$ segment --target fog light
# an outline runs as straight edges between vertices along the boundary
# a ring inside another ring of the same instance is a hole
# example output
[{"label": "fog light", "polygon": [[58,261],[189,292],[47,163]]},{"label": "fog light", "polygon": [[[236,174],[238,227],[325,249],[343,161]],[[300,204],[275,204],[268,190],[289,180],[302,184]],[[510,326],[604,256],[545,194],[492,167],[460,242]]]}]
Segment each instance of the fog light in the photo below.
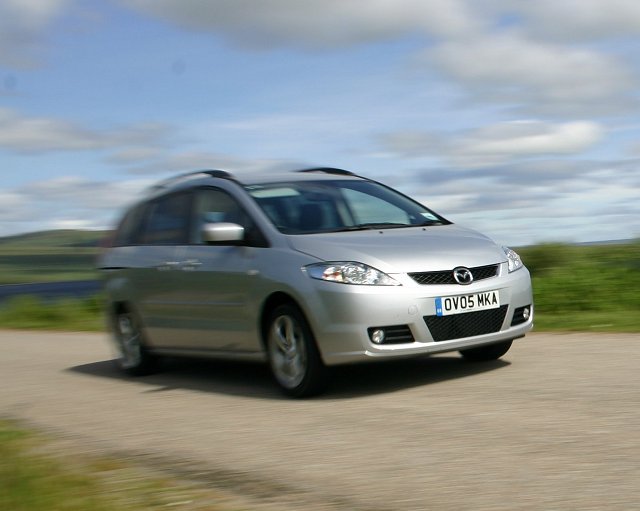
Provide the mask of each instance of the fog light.
[{"label": "fog light", "polygon": [[380,329],[375,329],[370,335],[371,339],[373,343],[379,344],[383,343],[385,338],[385,334],[384,330]]},{"label": "fog light", "polygon": [[526,306],[523,310],[522,315],[524,319],[524,320],[528,320],[530,316],[530,309],[527,307]]}]

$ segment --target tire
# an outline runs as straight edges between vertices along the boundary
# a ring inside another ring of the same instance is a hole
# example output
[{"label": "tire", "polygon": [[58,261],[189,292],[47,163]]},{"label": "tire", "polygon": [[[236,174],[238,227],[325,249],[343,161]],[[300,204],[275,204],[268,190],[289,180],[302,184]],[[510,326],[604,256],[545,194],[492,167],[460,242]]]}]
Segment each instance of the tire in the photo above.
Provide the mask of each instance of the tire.
[{"label": "tire", "polygon": [[322,361],[309,325],[300,309],[292,304],[283,304],[274,309],[270,315],[268,326],[266,343],[269,362],[273,376],[283,392],[288,396],[297,397],[306,397],[317,394],[323,390],[327,382],[327,369]]},{"label": "tire", "polygon": [[130,375],[139,376],[150,374],[156,371],[158,367],[158,357],[151,354],[145,344],[143,331],[139,320],[136,315],[131,312],[125,310],[117,313],[114,319],[114,338],[118,356],[115,361],[120,370]]},{"label": "tire", "polygon": [[473,361],[489,361],[496,360],[503,356],[510,348],[512,344],[513,340],[510,340],[488,345],[464,350],[460,350],[460,354],[466,359]]}]

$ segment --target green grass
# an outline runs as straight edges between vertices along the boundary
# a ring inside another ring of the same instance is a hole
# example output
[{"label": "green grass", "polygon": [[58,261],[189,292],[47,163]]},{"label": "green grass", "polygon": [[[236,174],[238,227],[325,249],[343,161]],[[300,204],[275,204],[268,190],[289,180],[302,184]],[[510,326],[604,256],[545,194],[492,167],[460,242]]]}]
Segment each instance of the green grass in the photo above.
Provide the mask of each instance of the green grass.
[{"label": "green grass", "polygon": [[53,248],[60,247],[97,247],[102,239],[109,233],[106,231],[67,230],[61,229],[28,233],[0,238],[0,250],[9,249],[20,250],[39,249],[43,247]]},{"label": "green grass", "polygon": [[104,331],[105,323],[103,312],[103,298],[99,296],[83,299],[66,299],[45,301],[32,296],[20,296],[9,300],[5,303],[0,304],[0,328],[57,330],[66,331]]},{"label": "green grass", "polygon": [[83,456],[68,450],[68,446],[61,447],[52,439],[25,429],[8,420],[0,420],[0,509],[10,511],[143,511],[167,509],[178,509],[186,511],[223,511],[240,510],[238,506],[231,507],[229,502],[235,500],[230,494],[193,482],[166,476],[157,471],[151,471],[131,461],[109,457]]},{"label": "green grass", "polygon": [[640,332],[640,241],[618,245],[588,246],[573,246],[557,244],[541,245],[518,250],[532,275],[536,313],[535,324],[537,330],[571,330]]},{"label": "green grass", "polygon": [[38,443],[34,436],[6,421],[0,421],[0,508],[13,511],[53,511],[57,510],[72,511],[108,511],[118,509],[106,499],[99,497],[100,491],[97,481],[89,476],[70,469],[50,458],[36,455],[31,452]]}]

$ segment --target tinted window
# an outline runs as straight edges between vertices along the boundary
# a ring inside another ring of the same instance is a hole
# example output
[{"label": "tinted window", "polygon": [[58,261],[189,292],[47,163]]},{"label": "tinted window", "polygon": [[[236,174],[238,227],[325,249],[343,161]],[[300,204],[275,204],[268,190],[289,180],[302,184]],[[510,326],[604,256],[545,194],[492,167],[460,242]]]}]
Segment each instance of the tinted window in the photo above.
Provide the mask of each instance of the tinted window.
[{"label": "tinted window", "polygon": [[179,193],[166,196],[151,202],[150,205],[141,242],[143,244],[157,244],[161,245],[174,244],[186,244],[188,239],[190,211],[190,194],[186,193]]},{"label": "tinted window", "polygon": [[371,181],[348,180],[337,180],[333,181],[306,181],[246,186],[246,189],[280,231],[287,234],[301,234],[382,227],[392,227],[396,228],[448,223],[445,219],[409,198],[389,188]]},{"label": "tinted window", "polygon": [[137,244],[141,238],[142,221],[144,220],[144,214],[146,210],[145,205],[140,205],[130,210],[121,221],[114,239],[114,246],[124,246]]},{"label": "tinted window", "polygon": [[246,244],[257,246],[266,246],[266,241],[257,228],[252,219],[235,199],[226,192],[215,188],[198,189],[195,196],[194,213],[189,243],[200,244],[204,243],[202,236],[202,227],[207,223],[216,223],[221,222],[238,224],[245,228],[245,240]]}]

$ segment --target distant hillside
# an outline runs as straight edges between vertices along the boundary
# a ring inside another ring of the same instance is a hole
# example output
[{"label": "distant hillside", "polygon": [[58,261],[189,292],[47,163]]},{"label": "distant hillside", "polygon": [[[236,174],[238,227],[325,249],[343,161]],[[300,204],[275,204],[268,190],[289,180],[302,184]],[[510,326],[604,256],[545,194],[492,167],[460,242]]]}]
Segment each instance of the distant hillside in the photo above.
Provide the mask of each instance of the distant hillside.
[{"label": "distant hillside", "polygon": [[102,239],[107,235],[108,231],[64,230],[52,230],[5,237],[0,237],[0,284],[10,284],[97,279],[96,258],[100,251],[99,247]]},{"label": "distant hillside", "polygon": [[64,230],[54,230],[35,232],[4,237],[0,237],[0,251],[8,248],[17,249],[40,248],[46,247],[51,248],[93,247],[98,247],[101,241],[109,231],[100,231],[74,230],[66,229]]}]

